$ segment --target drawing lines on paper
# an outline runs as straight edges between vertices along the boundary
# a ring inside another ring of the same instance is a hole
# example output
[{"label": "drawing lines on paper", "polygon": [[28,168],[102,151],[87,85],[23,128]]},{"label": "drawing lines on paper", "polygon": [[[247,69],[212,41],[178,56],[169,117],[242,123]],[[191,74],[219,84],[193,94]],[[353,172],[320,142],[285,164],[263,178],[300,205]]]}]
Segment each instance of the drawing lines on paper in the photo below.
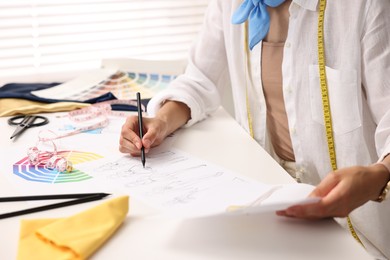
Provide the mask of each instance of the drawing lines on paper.
[{"label": "drawing lines on paper", "polygon": [[144,169],[139,159],[126,156],[105,164],[94,170],[96,174],[105,174],[107,181],[119,183],[131,194],[135,194],[154,201],[163,206],[174,206],[180,204],[186,204],[196,200],[206,191],[209,191],[222,182],[228,180],[233,181],[234,177],[228,176],[222,171],[211,166],[204,162],[189,157],[176,151],[170,151],[172,150],[148,155],[147,165]]}]

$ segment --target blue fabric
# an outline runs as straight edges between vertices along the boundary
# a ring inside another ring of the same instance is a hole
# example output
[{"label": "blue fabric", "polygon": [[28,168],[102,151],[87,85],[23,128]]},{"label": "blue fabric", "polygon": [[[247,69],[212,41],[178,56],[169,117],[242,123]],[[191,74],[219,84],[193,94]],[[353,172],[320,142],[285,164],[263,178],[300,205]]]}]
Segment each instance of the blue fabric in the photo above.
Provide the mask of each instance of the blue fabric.
[{"label": "blue fabric", "polygon": [[0,88],[0,98],[15,98],[24,99],[41,102],[48,103],[58,102],[61,100],[44,99],[31,94],[32,91],[36,91],[45,89],[50,88],[56,86],[61,83],[36,83],[32,84],[28,83],[10,83],[5,85]]},{"label": "blue fabric", "polygon": [[[58,85],[62,83],[9,83],[0,88],[0,98],[14,98],[23,99],[40,102],[46,103],[65,102],[76,102],[93,104],[96,103],[111,100],[116,100],[117,98],[110,92],[104,94],[98,97],[82,101],[84,102],[73,100],[51,99],[43,98],[33,95],[31,92],[45,89],[53,87]],[[137,111],[137,107],[132,105],[124,104],[112,104],[111,106],[113,110],[130,111]],[[140,101],[146,106],[150,99],[145,99]]]},{"label": "blue fabric", "polygon": [[283,3],[286,0],[245,0],[234,13],[232,17],[232,24],[239,24],[243,23],[247,20],[249,20],[249,46],[250,50],[263,39],[268,33],[270,25],[270,18],[267,10],[267,6],[276,7]]}]

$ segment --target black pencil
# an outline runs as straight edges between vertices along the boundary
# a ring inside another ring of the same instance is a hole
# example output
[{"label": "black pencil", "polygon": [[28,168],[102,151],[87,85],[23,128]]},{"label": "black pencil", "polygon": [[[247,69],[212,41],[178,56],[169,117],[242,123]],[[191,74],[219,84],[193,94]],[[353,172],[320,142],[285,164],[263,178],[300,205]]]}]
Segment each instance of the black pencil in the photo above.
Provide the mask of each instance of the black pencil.
[{"label": "black pencil", "polygon": [[65,194],[45,195],[36,195],[26,196],[6,197],[0,197],[0,202],[10,202],[23,201],[44,200],[65,199],[77,198],[81,198],[96,195],[102,196],[106,196],[110,194],[102,193],[77,193],[75,194]]},{"label": "black pencil", "polygon": [[2,214],[0,214],[0,219],[2,219],[33,213],[63,207],[79,204],[92,201],[98,200],[103,198],[111,194],[99,193],[101,194],[97,194],[80,198],[73,200],[58,203],[41,206],[26,209]]},{"label": "black pencil", "polygon": [[[142,117],[141,100],[141,96],[139,92],[137,92],[137,100],[138,116],[139,134],[142,142],[142,140],[143,136],[143,126]],[[141,159],[143,166],[144,168],[145,166],[145,153],[144,146],[142,145],[141,150]],[[141,141],[141,145],[142,143]]]}]

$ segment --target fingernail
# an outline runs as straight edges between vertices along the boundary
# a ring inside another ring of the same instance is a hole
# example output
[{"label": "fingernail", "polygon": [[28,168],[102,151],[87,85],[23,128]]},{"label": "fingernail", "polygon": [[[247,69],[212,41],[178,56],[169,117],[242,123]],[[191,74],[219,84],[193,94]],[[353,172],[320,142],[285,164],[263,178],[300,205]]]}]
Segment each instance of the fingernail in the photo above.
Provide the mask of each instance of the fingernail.
[{"label": "fingernail", "polygon": [[136,142],[135,145],[138,149],[141,149],[142,148],[142,144],[140,142]]},{"label": "fingernail", "polygon": [[297,212],[295,208],[290,208],[286,210],[286,213],[289,215],[296,215]]},{"label": "fingernail", "polygon": [[143,142],[145,147],[150,147],[151,143],[148,139],[145,139]]},{"label": "fingernail", "polygon": [[283,216],[283,211],[276,211],[276,213],[275,211],[276,215],[281,216]]}]

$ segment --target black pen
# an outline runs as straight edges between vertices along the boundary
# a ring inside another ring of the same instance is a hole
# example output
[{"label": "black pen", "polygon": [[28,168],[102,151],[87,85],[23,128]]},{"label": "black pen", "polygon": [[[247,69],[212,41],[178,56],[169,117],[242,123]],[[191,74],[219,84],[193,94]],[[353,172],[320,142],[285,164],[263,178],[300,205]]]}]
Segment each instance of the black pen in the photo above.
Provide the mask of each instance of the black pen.
[{"label": "black pen", "polygon": [[144,147],[142,143],[143,133],[143,127],[142,116],[141,101],[141,97],[139,92],[137,92],[137,100],[138,116],[139,134],[139,135],[141,139],[141,143],[142,147],[141,148],[141,160],[142,162],[144,168],[145,166],[145,152]]}]

